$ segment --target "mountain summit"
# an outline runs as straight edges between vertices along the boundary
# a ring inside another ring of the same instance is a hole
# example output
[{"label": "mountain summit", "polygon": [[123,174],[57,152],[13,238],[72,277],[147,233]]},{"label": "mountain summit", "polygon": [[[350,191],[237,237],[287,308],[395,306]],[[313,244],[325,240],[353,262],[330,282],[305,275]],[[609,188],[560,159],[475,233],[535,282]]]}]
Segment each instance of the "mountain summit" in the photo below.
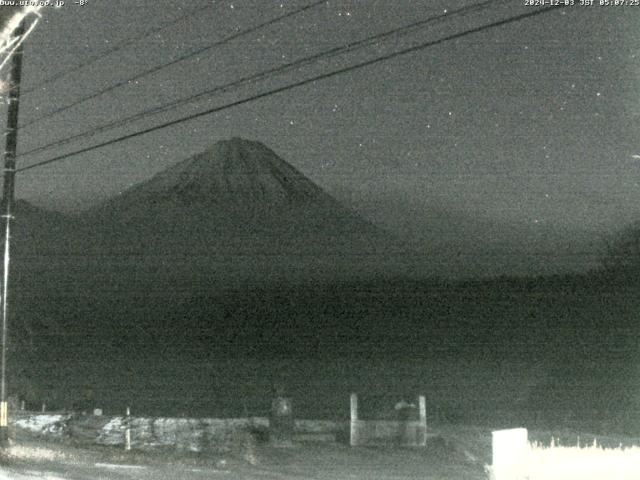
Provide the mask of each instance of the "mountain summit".
[{"label": "mountain summit", "polygon": [[83,214],[83,223],[102,237],[102,247],[128,252],[166,252],[179,247],[180,252],[216,253],[321,255],[347,253],[381,253],[388,250],[390,236],[342,205],[292,166],[263,144],[238,138],[217,143],[203,152],[180,162]]},{"label": "mountain summit", "polygon": [[152,207],[174,208],[200,206],[247,213],[301,206],[321,206],[339,208],[337,202],[297,170],[261,143],[237,138],[219,142],[210,148],[159,173],[149,180],[126,191],[118,197],[107,202],[101,209],[129,210]]}]

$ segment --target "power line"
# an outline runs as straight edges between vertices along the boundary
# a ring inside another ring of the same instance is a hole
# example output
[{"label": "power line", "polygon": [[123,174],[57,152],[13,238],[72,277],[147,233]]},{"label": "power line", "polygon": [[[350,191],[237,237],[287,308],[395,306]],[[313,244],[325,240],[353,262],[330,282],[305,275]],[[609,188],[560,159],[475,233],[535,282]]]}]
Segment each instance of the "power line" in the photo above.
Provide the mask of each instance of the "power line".
[{"label": "power line", "polygon": [[293,16],[304,12],[325,3],[327,0],[316,0],[315,2],[297,9],[236,33],[205,47],[202,47],[180,56],[175,59],[148,69],[130,78],[118,82],[112,85],[77,100],[64,106],[58,108],[40,117],[27,122],[19,126],[19,128],[25,128],[42,121],[87,101],[94,99],[104,94],[131,83],[135,81],[198,55],[236,39],[249,34]]},{"label": "power line", "polygon": [[302,86],[326,79],[415,52],[459,38],[536,16],[556,9],[565,8],[564,5],[546,7],[497,21],[417,45],[353,65],[329,72],[273,89],[239,100],[151,127],[71,152],[18,169],[19,172],[28,170],[63,160],[70,157],[140,136],[149,133],[221,111]]},{"label": "power line", "polygon": [[340,46],[276,67],[244,77],[234,81],[180,99],[174,100],[153,108],[122,118],[118,119],[88,130],[32,149],[22,153],[21,156],[35,153],[82,138],[91,136],[114,127],[120,127],[148,116],[172,109],[182,105],[190,103],[200,98],[224,92],[234,88],[292,70],[318,61],[322,59],[352,52],[393,36],[405,35],[416,29],[443,19],[449,19],[458,15],[465,15],[473,11],[485,9],[494,3],[502,2],[506,0],[486,0],[479,3],[467,6],[421,20],[356,41]]},{"label": "power line", "polygon": [[110,55],[126,48],[142,39],[153,35],[182,21],[183,20],[200,12],[205,8],[210,8],[213,4],[202,7],[194,8],[186,11],[185,13],[170,21],[161,24],[147,31],[115,45],[111,48],[104,51],[89,58],[83,62],[70,69],[66,69],[39,82],[37,86],[25,90],[23,93],[29,93],[35,91],[43,85],[54,82],[62,78],[89,66]]}]

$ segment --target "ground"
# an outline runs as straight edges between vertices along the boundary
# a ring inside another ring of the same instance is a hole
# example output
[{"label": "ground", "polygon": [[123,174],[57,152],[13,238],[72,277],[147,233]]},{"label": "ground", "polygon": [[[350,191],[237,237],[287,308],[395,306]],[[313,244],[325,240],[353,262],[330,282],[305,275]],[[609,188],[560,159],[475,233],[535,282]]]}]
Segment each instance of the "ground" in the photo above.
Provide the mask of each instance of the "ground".
[{"label": "ground", "polygon": [[[190,480],[211,479],[266,480],[273,479],[298,480],[488,480],[485,466],[491,463],[491,428],[449,425],[432,428],[433,435],[425,448],[402,448],[397,446],[361,447],[353,448],[341,443],[306,443],[284,448],[277,448],[264,443],[250,442],[235,446],[235,451],[224,453],[192,454],[170,450],[146,452],[133,451],[125,452],[121,448],[92,446],[58,441],[46,441],[42,438],[20,434],[13,439],[11,447],[0,454],[0,480],[94,480],[148,480],[179,479]],[[583,433],[577,434],[575,430],[539,431],[530,431],[528,439],[549,446],[552,436],[554,445],[592,445],[595,439],[599,445],[614,449],[620,446],[640,445],[640,438],[616,435],[608,436]]]},{"label": "ground", "polygon": [[[445,436],[432,439],[426,448],[370,447],[353,448],[342,444],[303,444],[288,448],[276,448],[265,445],[258,445],[245,451],[226,455],[179,455],[173,452],[140,453],[123,451],[110,448],[82,448],[30,438],[16,440],[3,460],[0,469],[0,480],[10,479],[23,480],[34,479],[57,480],[101,479],[110,480],[183,479],[187,480],[206,479],[231,479],[254,480],[278,479],[295,480],[301,479],[324,480],[381,480],[420,479],[449,480],[487,480],[484,471],[486,447],[470,442],[471,452],[461,444],[454,446]],[[479,438],[472,432],[468,438]]]}]

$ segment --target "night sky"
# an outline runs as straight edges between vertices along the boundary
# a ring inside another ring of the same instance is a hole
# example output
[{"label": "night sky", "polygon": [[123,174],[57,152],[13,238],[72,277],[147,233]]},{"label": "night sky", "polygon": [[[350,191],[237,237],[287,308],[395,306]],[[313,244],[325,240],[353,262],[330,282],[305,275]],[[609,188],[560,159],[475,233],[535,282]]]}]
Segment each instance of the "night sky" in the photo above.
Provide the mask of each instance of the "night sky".
[{"label": "night sky", "polygon": [[[174,126],[18,175],[17,196],[48,208],[73,212],[113,195],[220,140],[236,136],[261,141],[333,195],[367,217],[439,257],[446,270],[463,272],[469,256],[485,259],[473,268],[493,267],[493,273],[542,273],[588,269],[597,263],[602,241],[640,217],[640,144],[637,133],[640,110],[640,6],[607,7],[597,6],[560,9],[484,31]],[[62,9],[44,8],[42,22],[28,40],[24,61],[21,121],[27,123],[87,95],[240,31],[308,4],[313,1],[89,0],[82,7],[69,0]],[[384,0],[330,1],[143,78],[20,130],[19,147],[22,152],[217,85],[423,19],[481,1]],[[494,1],[488,8],[438,22],[369,47],[171,110],[72,144],[17,159],[20,167],[121,135],[382,55],[534,10],[522,1]],[[202,10],[52,83],[46,80],[159,25],[167,24],[199,5]]]}]

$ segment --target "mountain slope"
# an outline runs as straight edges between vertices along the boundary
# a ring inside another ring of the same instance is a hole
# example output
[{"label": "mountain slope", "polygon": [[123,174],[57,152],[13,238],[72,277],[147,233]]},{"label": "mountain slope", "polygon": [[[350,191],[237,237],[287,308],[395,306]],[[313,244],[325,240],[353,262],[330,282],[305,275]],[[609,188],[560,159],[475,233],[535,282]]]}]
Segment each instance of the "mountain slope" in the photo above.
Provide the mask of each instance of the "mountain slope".
[{"label": "mountain slope", "polygon": [[234,138],[217,143],[207,150],[159,173],[151,179],[127,191],[115,199],[107,202],[101,209],[110,208],[119,210],[137,208],[150,202],[169,201],[175,205],[190,206],[199,205],[249,213],[271,208],[281,208],[297,204],[326,206],[336,208],[339,204],[307,178],[261,143]]},{"label": "mountain slope", "polygon": [[[270,347],[267,337],[294,327],[305,331],[307,313],[303,306],[282,316],[261,298],[259,291],[305,283],[312,295],[324,283],[337,290],[343,280],[380,278],[388,275],[397,260],[389,253],[402,252],[402,246],[392,237],[350,211],[263,145],[238,139],[217,144],[201,154],[181,162],[119,196],[75,217],[52,214],[25,204],[18,205],[12,247],[12,273],[10,285],[10,309],[12,331],[21,352],[15,362],[36,369],[40,358],[109,358],[117,349],[165,350],[170,345],[183,345],[186,353],[193,349],[191,334],[196,334],[203,349],[216,347],[229,354]],[[252,302],[242,293],[237,301],[231,292],[254,292]],[[285,296],[280,300],[291,305],[297,304]],[[58,339],[65,345],[63,349],[56,347]],[[306,343],[295,340],[302,351]]]},{"label": "mountain slope", "polygon": [[164,170],[149,180],[130,189],[83,214],[80,219],[88,234],[100,238],[93,248],[124,253],[177,252],[181,254],[301,255],[380,254],[399,248],[390,236],[343,206],[293,167],[262,144],[236,138],[216,144],[204,152]]},{"label": "mountain slope", "polygon": [[[71,216],[38,207],[24,200],[17,200],[12,208],[13,220],[11,224],[11,250],[14,254],[27,256],[58,255],[66,251],[69,244],[69,233],[73,231],[72,225],[76,222]],[[4,242],[4,219],[1,220],[0,237]]]}]

